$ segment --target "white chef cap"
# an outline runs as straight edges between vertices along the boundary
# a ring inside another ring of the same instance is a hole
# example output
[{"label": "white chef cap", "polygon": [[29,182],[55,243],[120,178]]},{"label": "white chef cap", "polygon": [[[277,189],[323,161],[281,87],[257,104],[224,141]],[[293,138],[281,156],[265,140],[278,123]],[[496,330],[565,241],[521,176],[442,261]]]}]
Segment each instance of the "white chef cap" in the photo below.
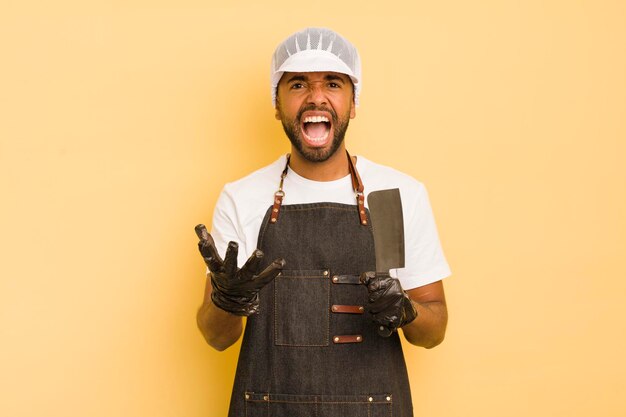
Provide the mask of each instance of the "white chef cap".
[{"label": "white chef cap", "polygon": [[355,103],[358,107],[361,84],[361,66],[359,54],[356,49],[349,41],[330,29],[322,28],[307,28],[291,35],[278,46],[273,54],[271,68],[271,90],[273,107],[276,105],[277,86],[284,72],[334,72],[346,74],[350,77],[354,85]]}]

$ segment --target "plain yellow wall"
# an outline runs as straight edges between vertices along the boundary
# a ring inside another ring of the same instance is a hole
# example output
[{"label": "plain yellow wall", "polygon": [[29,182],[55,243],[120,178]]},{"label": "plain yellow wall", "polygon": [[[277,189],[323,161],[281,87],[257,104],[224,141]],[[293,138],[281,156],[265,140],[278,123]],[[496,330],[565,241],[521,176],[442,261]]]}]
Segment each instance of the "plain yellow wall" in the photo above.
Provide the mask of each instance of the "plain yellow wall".
[{"label": "plain yellow wall", "polygon": [[275,45],[293,31],[309,25],[330,26],[352,40],[361,51],[364,75],[362,101],[347,136],[349,150],[408,172],[427,185],[447,257],[455,275],[445,282],[451,318],[446,342],[432,351],[406,346],[417,417],[626,416],[626,165],[626,4],[622,1],[351,1],[289,2],[164,0],[92,2],[62,0],[57,2],[7,1],[0,8],[0,353],[0,415],[9,417],[224,416],[227,408],[239,345],[221,354],[208,348],[196,328],[194,315],[203,295],[204,266],[196,250],[195,223],[210,223],[212,207],[223,184],[272,161],[289,147],[278,122],[273,117],[268,86],[269,61]]}]

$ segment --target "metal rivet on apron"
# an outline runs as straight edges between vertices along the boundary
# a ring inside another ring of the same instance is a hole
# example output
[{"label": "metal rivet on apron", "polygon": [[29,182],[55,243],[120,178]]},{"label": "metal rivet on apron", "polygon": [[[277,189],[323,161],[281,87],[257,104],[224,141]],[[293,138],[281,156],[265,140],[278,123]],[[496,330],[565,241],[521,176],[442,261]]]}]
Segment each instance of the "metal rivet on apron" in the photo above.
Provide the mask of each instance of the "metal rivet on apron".
[{"label": "metal rivet on apron", "polygon": [[361,336],[357,336],[356,339],[356,341],[360,342],[361,340],[362,342],[362,337]]},{"label": "metal rivet on apron", "polygon": [[379,330],[384,331],[385,329],[385,327],[384,326],[380,326],[379,329]]},{"label": "metal rivet on apron", "polygon": [[276,213],[277,211],[278,213],[278,209],[274,208],[272,211]]},{"label": "metal rivet on apron", "polygon": [[263,399],[264,401],[268,401],[269,400],[269,396],[265,395],[264,394]]},{"label": "metal rivet on apron", "polygon": [[369,397],[368,400],[369,402],[373,402],[373,397]]},{"label": "metal rivet on apron", "polygon": [[245,394],[245,399],[249,399],[250,397],[250,395],[249,394]]},{"label": "metal rivet on apron", "polygon": [[335,337],[334,340],[334,342],[339,342],[340,338],[339,340],[339,337]]},{"label": "metal rivet on apron", "polygon": [[274,223],[276,222],[276,219],[275,218],[271,218],[271,222]]},{"label": "metal rivet on apron", "polygon": [[328,276],[329,272],[330,271],[326,270],[324,272],[323,270],[323,275],[326,276]]},{"label": "metal rivet on apron", "polygon": [[360,306],[359,309],[359,311],[364,311],[364,307]]},{"label": "metal rivet on apron", "polygon": [[337,281],[338,283],[339,278],[336,276],[335,275],[332,279],[332,281],[336,283]]},{"label": "metal rivet on apron", "polygon": [[365,221],[364,219],[362,222],[363,225],[366,225],[367,223],[366,219]]},{"label": "metal rivet on apron", "polygon": [[360,211],[362,215],[363,214],[366,212],[363,210]]},{"label": "metal rivet on apron", "polygon": [[389,396],[387,396],[386,399],[387,401],[391,401],[391,397]]}]

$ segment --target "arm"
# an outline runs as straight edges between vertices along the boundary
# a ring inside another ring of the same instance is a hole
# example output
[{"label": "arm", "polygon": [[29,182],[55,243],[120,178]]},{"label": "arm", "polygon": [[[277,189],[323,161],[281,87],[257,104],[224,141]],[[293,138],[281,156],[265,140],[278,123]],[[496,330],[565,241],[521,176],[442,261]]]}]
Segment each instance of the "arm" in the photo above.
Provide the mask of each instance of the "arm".
[{"label": "arm", "polygon": [[260,268],[263,257],[263,253],[257,248],[241,268],[237,268],[238,244],[233,241],[229,242],[224,259],[219,255],[213,239],[204,226],[200,224],[195,229],[199,238],[198,247],[203,258],[210,271],[207,275],[204,300],[197,314],[197,324],[203,335],[209,344],[218,350],[223,350],[230,347],[240,336],[243,329],[241,316],[248,316],[257,312],[259,308],[259,291],[280,273],[285,263],[283,259],[276,259],[261,272]]},{"label": "arm", "polygon": [[401,328],[408,342],[414,345],[424,347],[430,349],[440,344],[444,340],[448,317],[443,284],[441,280],[433,283],[406,291],[418,313],[416,319]]},{"label": "arm", "polygon": [[231,314],[214,305],[211,299],[212,286],[211,288],[210,276],[207,276],[203,302],[198,310],[196,318],[198,327],[209,345],[219,351],[222,351],[234,344],[238,340],[242,333],[243,329],[243,321],[242,317]]}]

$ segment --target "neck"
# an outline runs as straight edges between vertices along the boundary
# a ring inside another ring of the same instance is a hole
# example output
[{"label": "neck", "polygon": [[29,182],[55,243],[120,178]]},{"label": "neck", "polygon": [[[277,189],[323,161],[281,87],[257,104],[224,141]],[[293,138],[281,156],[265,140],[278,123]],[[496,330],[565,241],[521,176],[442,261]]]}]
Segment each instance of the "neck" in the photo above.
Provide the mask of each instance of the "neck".
[{"label": "neck", "polygon": [[323,162],[312,162],[307,160],[292,147],[291,151],[290,168],[302,177],[315,181],[333,181],[344,177],[350,173],[345,147],[343,144],[330,158]]}]

